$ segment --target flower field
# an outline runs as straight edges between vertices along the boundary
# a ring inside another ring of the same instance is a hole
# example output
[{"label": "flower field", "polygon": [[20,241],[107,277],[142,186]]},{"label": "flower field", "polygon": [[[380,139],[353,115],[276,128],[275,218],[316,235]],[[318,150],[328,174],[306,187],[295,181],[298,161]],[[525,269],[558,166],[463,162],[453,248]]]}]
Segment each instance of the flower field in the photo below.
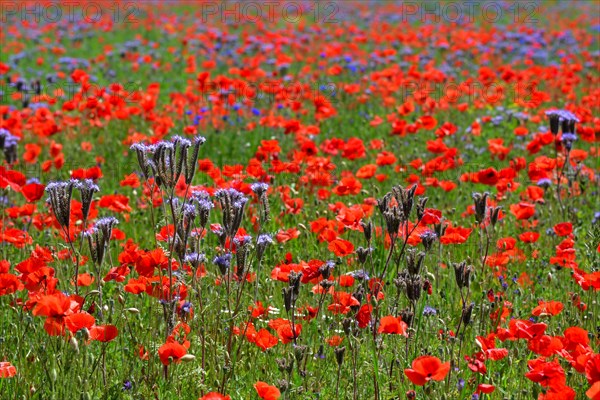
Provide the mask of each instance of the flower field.
[{"label": "flower field", "polygon": [[0,15],[0,399],[289,399],[600,400],[600,4],[596,2],[512,2],[274,1],[177,1],[116,2],[1,1]]}]

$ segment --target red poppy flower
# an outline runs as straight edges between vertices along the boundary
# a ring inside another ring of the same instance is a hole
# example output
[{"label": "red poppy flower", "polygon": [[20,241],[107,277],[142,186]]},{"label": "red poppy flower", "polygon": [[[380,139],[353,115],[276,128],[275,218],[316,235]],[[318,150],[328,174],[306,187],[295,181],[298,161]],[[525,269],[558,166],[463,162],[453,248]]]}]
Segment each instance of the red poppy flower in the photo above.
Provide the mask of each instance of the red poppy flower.
[{"label": "red poppy flower", "polygon": [[558,224],[554,226],[554,232],[555,232],[557,236],[567,236],[572,233],[572,223],[568,222],[564,222]]},{"label": "red poppy flower", "polygon": [[264,400],[277,400],[280,398],[281,394],[278,388],[274,386],[268,385],[266,382],[258,381],[254,386],[255,389],[259,397]]},{"label": "red poppy flower", "polygon": [[453,227],[449,226],[446,230],[445,234],[440,238],[440,242],[445,245],[450,244],[460,244],[466,242],[470,235],[473,230],[469,228],[457,227]]},{"label": "red poppy flower", "polygon": [[94,326],[89,330],[90,334],[90,339],[95,340],[102,342],[107,342],[111,341],[117,337],[118,333],[117,328],[113,325],[104,325],[102,326]]},{"label": "red poppy flower", "polygon": [[276,240],[280,243],[284,243],[288,241],[296,238],[300,235],[300,231],[298,229],[294,228],[290,228],[286,230],[280,230],[276,235]]},{"label": "red poppy flower", "polygon": [[177,342],[169,342],[161,346],[158,350],[159,357],[163,365],[168,365],[172,362],[179,363],[180,358],[187,354],[187,350],[184,346]]},{"label": "red poppy flower", "polygon": [[333,252],[336,256],[341,257],[351,254],[354,250],[354,247],[352,243],[348,241],[343,239],[337,238],[328,244],[328,249]]},{"label": "red poppy flower", "polygon": [[559,314],[563,309],[563,303],[556,301],[549,301],[547,302],[541,301],[538,302],[539,305],[533,309],[532,314],[534,316],[540,316],[549,315],[553,316]]},{"label": "red poppy flower", "polygon": [[208,393],[199,399],[200,400],[231,400],[230,396],[226,395],[223,395],[217,392],[211,392],[209,393]]},{"label": "red poppy flower", "polygon": [[8,295],[20,290],[21,290],[25,287],[21,282],[17,276],[9,273],[0,273],[0,296]]},{"label": "red poppy flower", "polygon": [[278,338],[270,333],[268,330],[263,328],[257,332],[254,338],[254,343],[264,351],[269,348],[274,347],[278,342]]},{"label": "red poppy flower", "polygon": [[429,381],[432,380],[440,381],[444,379],[450,370],[450,362],[442,363],[439,358],[432,356],[422,356],[415,359],[412,363],[412,368],[404,371],[406,375],[415,385],[422,386]]},{"label": "red poppy flower", "polygon": [[[600,400],[600,381],[599,381],[595,383],[586,391],[586,393],[587,397],[592,400]],[[0,375],[1,377],[1,372]]]},{"label": "red poppy flower", "polygon": [[525,232],[519,235],[519,238],[522,242],[527,243],[536,243],[540,236],[540,233],[528,231],[530,232]]},{"label": "red poppy flower", "polygon": [[489,185],[494,185],[498,183],[499,177],[498,173],[494,168],[490,167],[477,173],[477,181],[484,184]]},{"label": "red poppy flower", "polygon": [[517,204],[511,204],[510,209],[511,213],[519,220],[529,219],[531,217],[535,214],[535,204],[532,204],[524,202],[521,202]]},{"label": "red poppy flower", "polygon": [[41,184],[35,183],[30,183],[22,187],[21,192],[24,196],[28,202],[34,202],[40,199],[44,194],[45,186]]},{"label": "red poppy flower", "polygon": [[65,324],[68,329],[73,333],[75,333],[80,330],[84,328],[90,329],[95,323],[95,318],[91,315],[86,312],[80,312],[67,316],[65,319]]},{"label": "red poppy flower", "polygon": [[0,378],[9,378],[15,376],[17,372],[15,367],[9,362],[0,362]]},{"label": "red poppy flower", "polygon": [[407,336],[407,331],[408,327],[406,323],[401,320],[401,318],[392,316],[386,316],[381,318],[379,327],[378,332],[388,334],[397,334]]}]

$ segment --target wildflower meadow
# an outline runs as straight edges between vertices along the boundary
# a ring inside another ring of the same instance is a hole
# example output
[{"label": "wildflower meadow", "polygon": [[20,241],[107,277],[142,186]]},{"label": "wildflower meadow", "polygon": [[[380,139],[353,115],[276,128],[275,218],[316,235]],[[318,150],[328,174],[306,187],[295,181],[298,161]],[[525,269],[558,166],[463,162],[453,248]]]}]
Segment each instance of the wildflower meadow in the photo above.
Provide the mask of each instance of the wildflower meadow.
[{"label": "wildflower meadow", "polygon": [[600,400],[600,3],[593,1],[254,1],[170,0],[0,1],[0,400],[121,399],[234,400],[269,399]]}]

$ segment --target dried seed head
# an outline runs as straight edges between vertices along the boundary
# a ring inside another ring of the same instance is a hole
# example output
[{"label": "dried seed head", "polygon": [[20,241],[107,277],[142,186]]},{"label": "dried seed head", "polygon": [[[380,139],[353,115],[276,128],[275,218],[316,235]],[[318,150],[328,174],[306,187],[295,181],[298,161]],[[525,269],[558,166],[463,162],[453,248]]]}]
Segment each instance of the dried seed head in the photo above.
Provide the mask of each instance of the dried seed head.
[{"label": "dried seed head", "polygon": [[193,149],[192,149],[190,157],[186,159],[184,163],[185,167],[185,182],[189,185],[192,181],[196,171],[196,166],[198,159],[200,146],[205,143],[206,139],[201,136],[196,136],[194,139]]},{"label": "dried seed head", "polygon": [[460,263],[454,263],[452,264],[454,268],[455,274],[455,279],[459,288],[461,289],[466,287],[467,288],[469,287],[471,274],[473,271],[473,266],[469,265],[464,261]]},{"label": "dried seed head", "polygon": [[52,182],[47,185],[45,190],[49,195],[49,200],[56,218],[59,223],[63,228],[68,229],[70,224],[70,213],[72,193],[73,188],[77,181],[73,180],[63,182]]},{"label": "dried seed head", "polygon": [[79,181],[74,184],[77,189],[79,190],[81,198],[81,204],[83,220],[85,221],[87,220],[93,197],[94,193],[99,191],[99,187],[90,179],[84,179],[86,180]]},{"label": "dried seed head", "polygon": [[402,321],[406,323],[408,327],[410,327],[412,323],[414,318],[414,314],[411,310],[407,309],[405,309],[401,311],[400,314]]},{"label": "dried seed head", "polygon": [[384,217],[386,224],[386,228],[389,235],[393,237],[397,236],[400,225],[403,219],[403,214],[399,207],[393,207],[389,209],[384,213]]},{"label": "dried seed head", "polygon": [[487,192],[483,194],[477,193],[473,193],[472,198],[473,196],[475,207],[475,213],[476,221],[481,224],[485,219],[487,212],[487,199],[489,195]]},{"label": "dried seed head", "polygon": [[360,224],[363,229],[363,233],[366,241],[368,242],[366,243],[370,243],[372,237],[373,225],[372,221],[365,222],[361,220]]},{"label": "dried seed head", "polygon": [[384,213],[388,211],[389,203],[392,197],[392,193],[388,192],[385,196],[380,199],[377,200],[377,204],[379,211],[380,209],[381,214],[386,214]]},{"label": "dried seed head", "polygon": [[495,226],[498,221],[502,207],[499,206],[491,208],[490,219],[492,226]]},{"label": "dried seed head", "polygon": [[345,318],[342,322],[342,326],[344,333],[348,336],[354,336],[358,329],[357,321],[355,319],[349,318]]},{"label": "dried seed head", "polygon": [[360,264],[364,264],[366,261],[369,255],[373,250],[374,249],[370,247],[368,248],[359,247],[356,249],[356,253]]},{"label": "dried seed head", "polygon": [[340,366],[341,366],[344,360],[344,356],[346,348],[344,347],[337,347],[334,351],[336,360],[339,367]]},{"label": "dried seed head", "polygon": [[418,220],[421,220],[423,217],[425,212],[426,204],[428,200],[428,198],[426,197],[420,197],[417,204],[417,216]]},{"label": "dried seed head", "polygon": [[302,362],[307,353],[308,347],[304,345],[294,345],[293,350],[294,348],[294,355],[296,359],[297,364],[300,365]]},{"label": "dried seed head", "polygon": [[434,227],[434,231],[438,238],[440,238],[445,235],[444,234],[448,226],[447,222],[443,220],[438,224],[435,224]]},{"label": "dried seed head", "polygon": [[291,271],[289,274],[289,287],[293,288],[294,298],[294,303],[299,293],[300,285],[303,274],[304,273],[300,272]]},{"label": "dried seed head", "polygon": [[467,307],[463,306],[462,318],[462,322],[466,325],[471,321],[472,312],[474,307],[474,303],[473,302],[468,306]]},{"label": "dried seed head", "polygon": [[406,284],[406,294],[409,300],[414,302],[418,301],[421,295],[423,284],[422,278],[419,276],[412,276],[407,279]]},{"label": "dried seed head", "polygon": [[293,288],[291,287],[285,287],[283,288],[282,289],[282,293],[284,302],[284,306],[287,313],[289,313],[293,306],[295,302],[294,299],[293,292]]},{"label": "dried seed head", "polygon": [[197,269],[200,265],[206,261],[206,256],[202,253],[191,253],[186,256],[184,260],[187,263],[189,263],[193,270],[197,270]]},{"label": "dried seed head", "polygon": [[420,235],[421,240],[426,252],[429,252],[437,238],[437,235],[432,231],[427,231]]},{"label": "dried seed head", "polygon": [[424,252],[419,252],[417,253],[415,249],[409,249],[406,256],[407,268],[410,274],[414,276],[419,274],[424,260],[425,254]]},{"label": "dried seed head", "polygon": [[225,253],[225,254],[218,256],[217,256],[213,259],[213,263],[218,267],[221,274],[222,275],[226,275],[229,269],[232,256],[231,253]]},{"label": "dried seed head", "polygon": [[[360,285],[361,286],[358,286],[356,290],[352,293],[352,297],[354,297],[361,304],[365,296],[365,293],[364,286]],[[355,306],[354,307],[358,308],[361,306]]]}]

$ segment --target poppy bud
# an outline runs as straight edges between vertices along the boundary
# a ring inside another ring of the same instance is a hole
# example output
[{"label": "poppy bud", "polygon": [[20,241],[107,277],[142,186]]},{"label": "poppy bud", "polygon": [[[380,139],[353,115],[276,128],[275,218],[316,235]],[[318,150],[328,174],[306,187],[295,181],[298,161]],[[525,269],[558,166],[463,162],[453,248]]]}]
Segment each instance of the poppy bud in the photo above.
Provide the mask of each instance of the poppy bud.
[{"label": "poppy bud", "polygon": [[77,339],[75,337],[71,337],[71,338],[69,341],[70,346],[71,346],[76,353],[79,353],[79,348]]},{"label": "poppy bud", "polygon": [[195,356],[191,354],[186,354],[180,358],[180,361],[185,362],[190,362],[194,360],[195,360]]}]

